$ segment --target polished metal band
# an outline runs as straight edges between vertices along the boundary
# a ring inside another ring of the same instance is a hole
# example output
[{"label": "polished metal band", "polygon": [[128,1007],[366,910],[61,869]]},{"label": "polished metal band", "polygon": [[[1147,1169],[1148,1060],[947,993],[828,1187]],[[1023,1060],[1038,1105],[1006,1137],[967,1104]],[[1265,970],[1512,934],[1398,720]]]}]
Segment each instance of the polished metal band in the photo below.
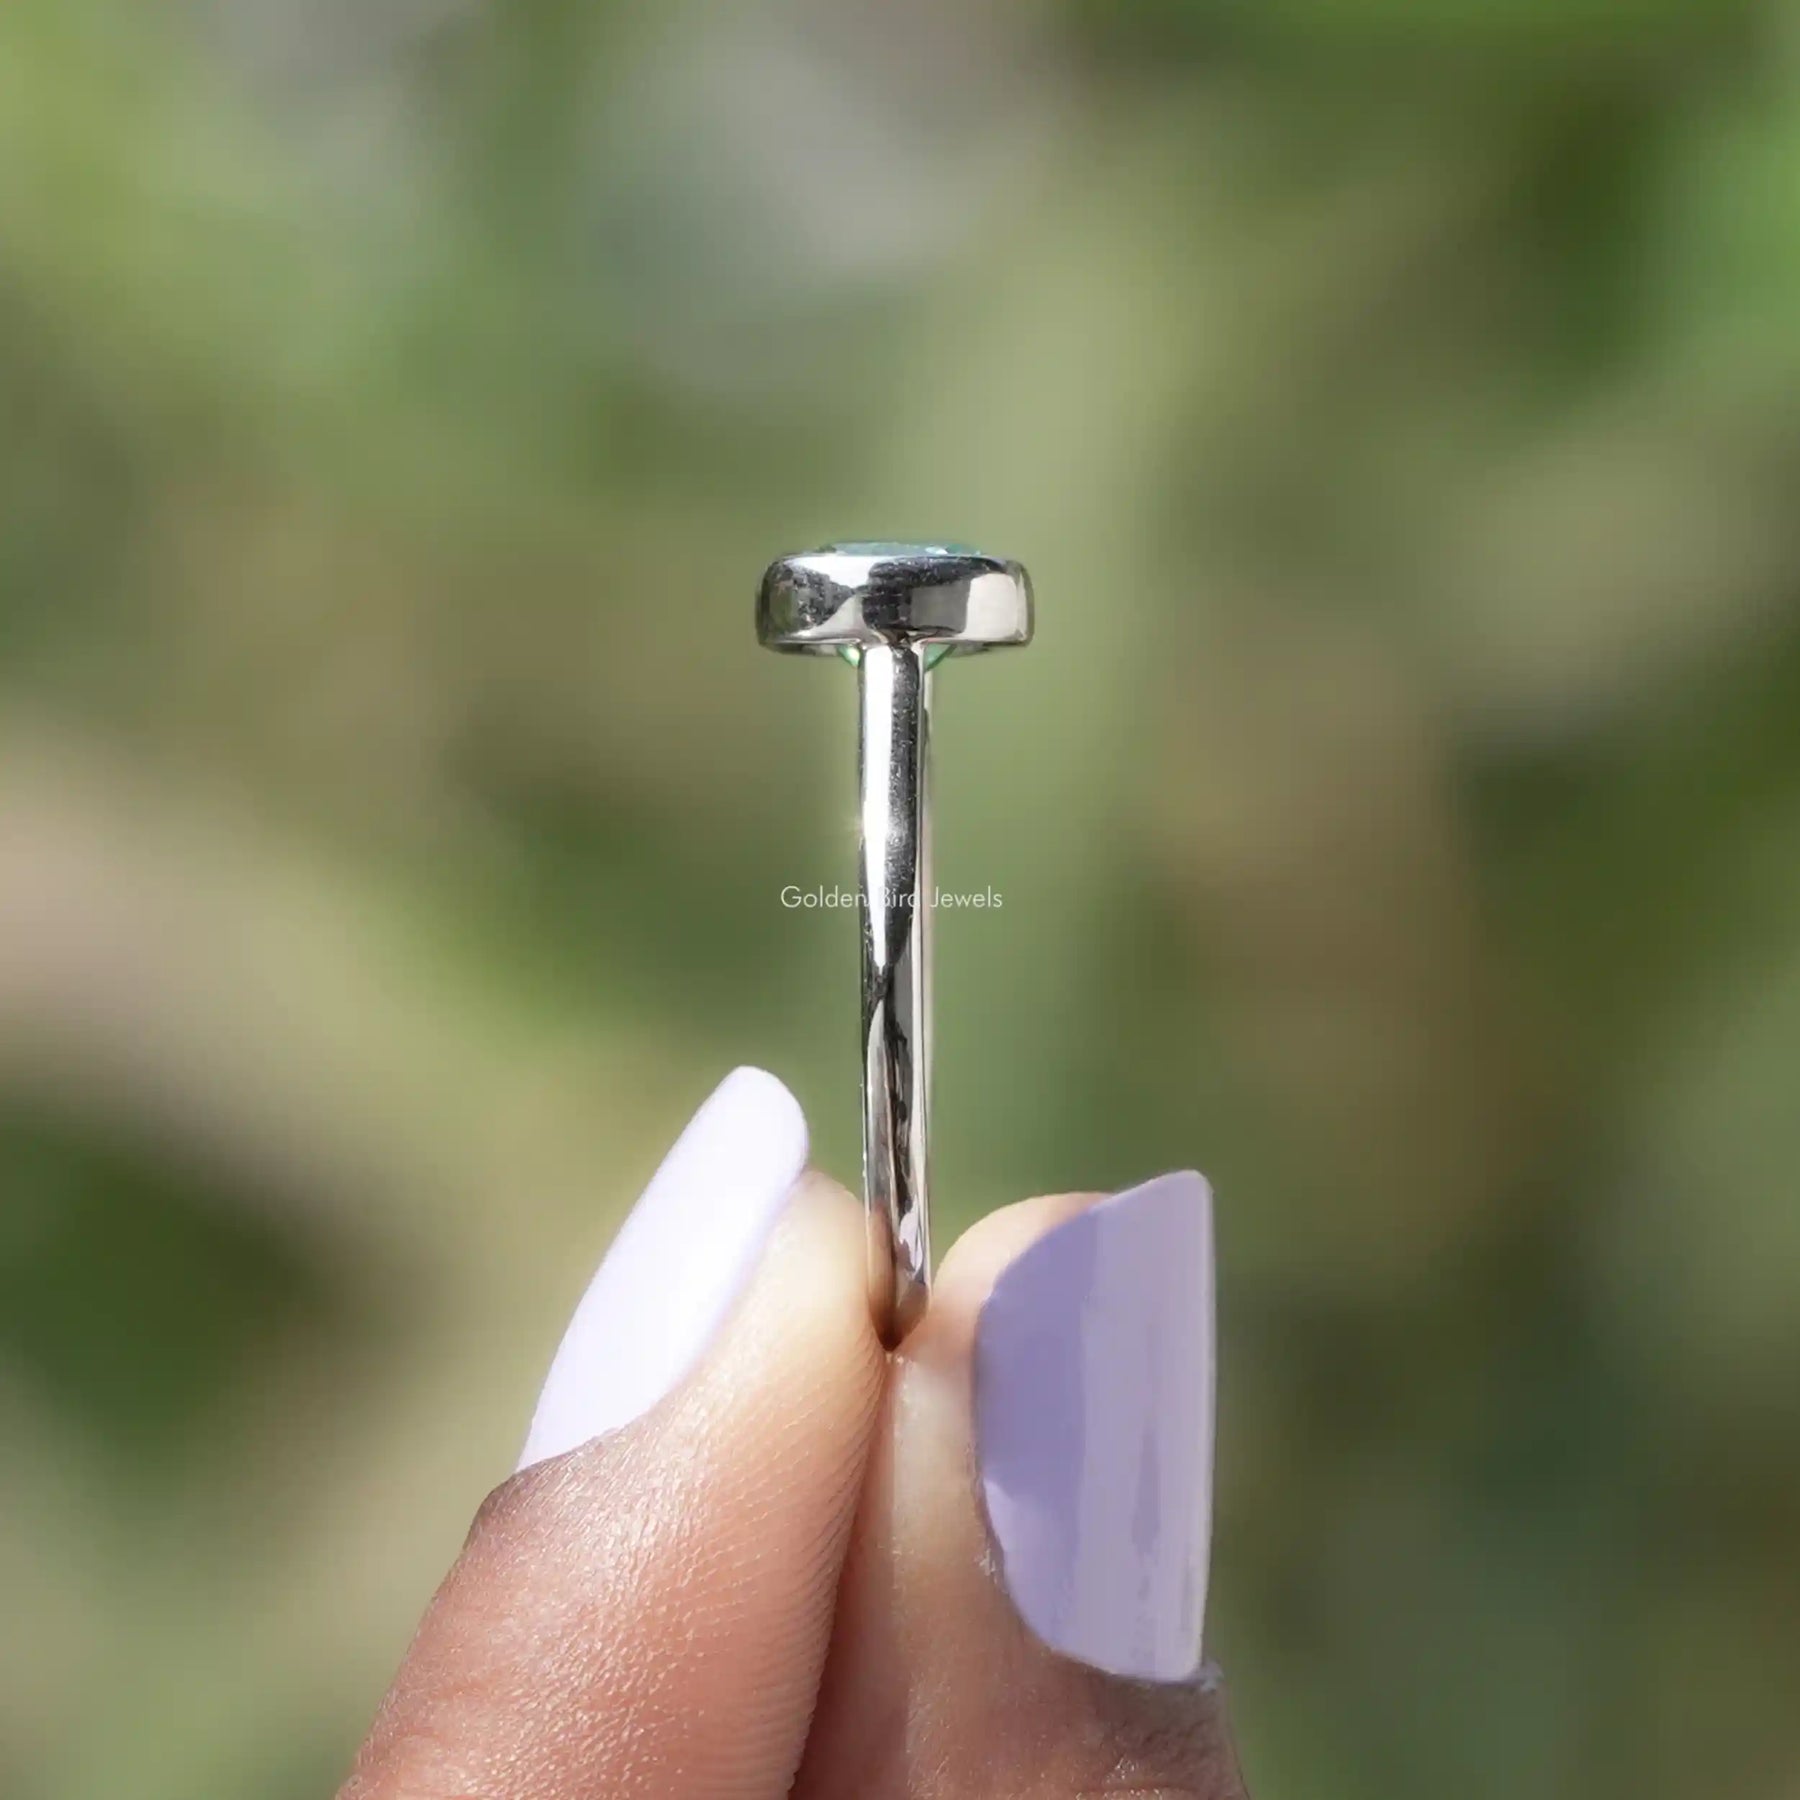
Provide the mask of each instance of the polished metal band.
[{"label": "polished metal band", "polygon": [[863,649],[860,658],[860,866],[863,1071],[863,1183],[872,1226],[872,1289],[879,1319],[896,1341],[914,1324],[926,1305],[930,1270],[929,1157],[932,896],[928,798],[930,674],[920,647],[882,645]]}]

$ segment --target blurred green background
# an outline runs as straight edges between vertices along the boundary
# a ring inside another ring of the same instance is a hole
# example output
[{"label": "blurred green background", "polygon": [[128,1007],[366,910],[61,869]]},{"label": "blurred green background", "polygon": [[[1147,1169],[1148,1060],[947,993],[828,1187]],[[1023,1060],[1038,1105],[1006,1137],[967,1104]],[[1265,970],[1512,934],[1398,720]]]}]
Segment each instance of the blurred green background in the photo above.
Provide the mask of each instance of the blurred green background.
[{"label": "blurred green background", "polygon": [[853,682],[755,648],[750,597],[767,558],[833,536],[952,535],[1024,558],[1040,591],[1037,646],[947,673],[939,698],[939,878],[1005,904],[939,918],[939,1233],[1028,1190],[1111,1186],[1195,1162],[1219,1187],[1225,1367],[1212,1648],[1228,1664],[1258,1800],[1788,1797],[1800,1780],[1800,8],[1681,0],[1100,0],[619,6],[580,0],[6,0],[0,46],[0,1786],[10,1800],[296,1800],[329,1792],[477,1500],[512,1464],[549,1351],[622,1211],[710,1084],[743,1060],[777,1070],[806,1103],[826,1167],[856,1170],[853,920],[781,907],[779,889],[850,879]]}]

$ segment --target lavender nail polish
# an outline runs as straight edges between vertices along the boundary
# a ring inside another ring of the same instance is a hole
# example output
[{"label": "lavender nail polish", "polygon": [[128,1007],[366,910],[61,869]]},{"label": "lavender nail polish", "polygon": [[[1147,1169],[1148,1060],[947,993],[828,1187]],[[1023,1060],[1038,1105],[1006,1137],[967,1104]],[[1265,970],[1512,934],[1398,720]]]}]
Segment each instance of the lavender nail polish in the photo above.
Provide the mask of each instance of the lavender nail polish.
[{"label": "lavender nail polish", "polygon": [[1214,1331],[1211,1193],[1199,1174],[1168,1174],[1096,1204],[1037,1240],[1001,1274],[979,1317],[975,1359],[975,1417],[981,1485],[1007,1589],[1027,1625],[1053,1649],[1116,1675],[1169,1681],[1190,1678],[1199,1667],[1209,1559],[1214,1415]]},{"label": "lavender nail polish", "polygon": [[670,1392],[701,1357],[747,1282],[778,1215],[806,1166],[809,1133],[798,1102],[774,1076],[753,1068],[740,1068],[727,1077],[694,1115],[625,1222],[575,1311],[541,1392],[519,1467],[553,1457],[640,1417]]}]

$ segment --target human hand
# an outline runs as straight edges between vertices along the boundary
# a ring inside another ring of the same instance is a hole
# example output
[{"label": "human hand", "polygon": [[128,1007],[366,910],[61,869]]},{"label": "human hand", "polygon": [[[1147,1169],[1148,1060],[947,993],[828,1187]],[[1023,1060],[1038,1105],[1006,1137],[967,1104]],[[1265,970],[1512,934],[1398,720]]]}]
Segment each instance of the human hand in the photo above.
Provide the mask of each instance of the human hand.
[{"label": "human hand", "polygon": [[687,1800],[897,1800],[1128,1795],[1243,1800],[1216,1676],[1199,1661],[1210,1523],[1212,1352],[1210,1196],[1197,1175],[1169,1175],[1118,1196],[1037,1198],[989,1215],[946,1257],[927,1317],[890,1358],[869,1326],[862,1216],[847,1193],[806,1168],[806,1128],[794,1099],[768,1075],[740,1069],[705,1104],[653,1180],[579,1307],[543,1391],[520,1472],[490,1496],[420,1629],[339,1800],[570,1800],[649,1794]]}]

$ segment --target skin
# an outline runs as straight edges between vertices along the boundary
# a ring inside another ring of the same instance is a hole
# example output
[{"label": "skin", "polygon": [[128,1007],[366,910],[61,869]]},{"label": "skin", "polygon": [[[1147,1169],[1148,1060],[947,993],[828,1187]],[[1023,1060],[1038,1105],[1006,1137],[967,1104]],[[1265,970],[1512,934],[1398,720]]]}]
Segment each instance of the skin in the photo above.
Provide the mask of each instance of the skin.
[{"label": "skin", "polygon": [[339,1800],[598,1800],[599,1796],[680,1796],[684,1800],[995,1800],[1120,1796],[1244,1800],[1215,1674],[1181,1686],[1119,1681],[1054,1654],[1025,1629],[997,1579],[974,1479],[970,1418],[971,1360],[978,1311],[998,1272],[1040,1233],[1089,1202],[1078,1195],[1031,1200],[985,1218],[946,1257],[928,1317],[893,1356],[884,1356],[867,1320],[860,1210],[839,1187],[809,1175],[784,1213],[749,1288],[702,1364],[666,1400],[633,1425],[516,1475],[485,1502],[459,1559],[433,1601]]}]

